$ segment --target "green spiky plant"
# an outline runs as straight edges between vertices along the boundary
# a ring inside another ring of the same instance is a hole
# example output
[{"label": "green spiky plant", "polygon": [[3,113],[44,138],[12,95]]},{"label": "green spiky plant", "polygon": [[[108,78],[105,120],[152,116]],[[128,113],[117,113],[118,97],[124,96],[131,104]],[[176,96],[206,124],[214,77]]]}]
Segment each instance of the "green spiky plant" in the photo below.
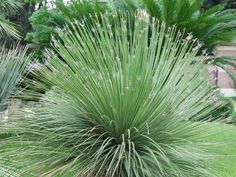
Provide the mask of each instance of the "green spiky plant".
[{"label": "green spiky plant", "polygon": [[[0,165],[6,169],[16,169],[16,173],[20,176],[42,176],[93,177],[97,176],[118,177],[148,177],[152,176],[159,177],[179,176],[183,177],[196,176],[213,176],[210,167],[211,156],[207,151],[208,143],[204,143],[214,126],[204,122],[192,121],[200,119],[207,119],[212,111],[224,105],[215,95],[215,89],[206,81],[207,73],[203,66],[203,60],[192,66],[191,63],[198,50],[194,45],[195,41],[189,38],[185,39],[175,27],[171,28],[155,19],[151,20],[146,12],[137,12],[134,14],[124,15],[117,13],[101,15],[101,19],[86,20],[73,24],[68,28],[59,31],[60,41],[54,41],[54,50],[47,52],[46,56],[49,60],[44,71],[37,75],[46,83],[54,85],[54,88],[45,95],[38,105],[34,107],[24,116],[19,116],[6,122],[1,128],[4,145],[0,148]],[[112,26],[110,22],[111,15],[114,20]],[[41,82],[34,85],[41,87]],[[94,27],[90,28],[92,23]]]},{"label": "green spiky plant", "polygon": [[5,48],[1,49],[0,54],[0,113],[4,110],[7,103],[7,100],[9,97],[13,92],[17,84],[21,78],[23,73],[25,70],[28,59],[29,61],[29,56],[26,56],[27,48],[19,45],[16,46],[16,47],[10,50]]}]

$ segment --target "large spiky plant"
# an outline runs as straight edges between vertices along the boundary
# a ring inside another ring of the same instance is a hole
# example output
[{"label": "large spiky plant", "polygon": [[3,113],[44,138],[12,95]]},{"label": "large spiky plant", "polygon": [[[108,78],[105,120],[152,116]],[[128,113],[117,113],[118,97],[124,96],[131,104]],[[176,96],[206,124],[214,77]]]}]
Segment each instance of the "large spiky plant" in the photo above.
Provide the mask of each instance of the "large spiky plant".
[{"label": "large spiky plant", "polygon": [[[206,81],[207,73],[203,66],[203,60],[192,66],[191,63],[199,48],[192,48],[195,42],[189,37],[185,40],[176,27],[170,28],[155,19],[149,21],[149,16],[144,12],[137,12],[128,16],[117,13],[102,15],[97,19],[79,22],[59,32],[60,40],[54,42],[54,52],[47,51],[48,64],[44,71],[37,75],[46,83],[55,85],[53,89],[47,93],[39,104],[27,111],[26,116],[13,118],[4,124],[1,129],[4,144],[1,148],[0,163],[5,169],[17,169],[16,173],[22,176],[31,176],[103,177],[145,177],[158,176],[162,177],[179,176],[183,177],[196,176],[211,176],[210,161],[205,161],[212,157],[206,151],[206,138],[214,126],[204,122],[196,122],[192,120],[207,119],[211,112],[224,104],[217,100],[214,90]],[[35,85],[41,87],[41,82]]]},{"label": "large spiky plant", "polygon": [[13,92],[17,84],[21,78],[23,73],[25,70],[27,62],[29,58],[30,57],[26,56],[27,48],[19,45],[18,45],[12,49],[10,49],[2,48],[0,52],[0,113],[4,110],[7,103],[7,100],[9,97]]}]

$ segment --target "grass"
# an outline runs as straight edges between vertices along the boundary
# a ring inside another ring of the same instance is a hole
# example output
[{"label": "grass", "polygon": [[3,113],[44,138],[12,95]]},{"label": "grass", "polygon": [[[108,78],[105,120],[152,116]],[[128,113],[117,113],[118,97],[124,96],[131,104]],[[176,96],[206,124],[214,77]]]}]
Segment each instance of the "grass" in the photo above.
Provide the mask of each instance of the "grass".
[{"label": "grass", "polygon": [[218,147],[218,148],[215,150],[221,154],[216,160],[216,164],[217,163],[221,164],[217,166],[214,170],[214,172],[220,176],[225,177],[235,177],[236,175],[236,126],[232,125],[222,124],[223,125],[219,126],[220,133],[217,133],[219,134],[213,136],[212,139],[217,140],[222,142],[223,146]]}]

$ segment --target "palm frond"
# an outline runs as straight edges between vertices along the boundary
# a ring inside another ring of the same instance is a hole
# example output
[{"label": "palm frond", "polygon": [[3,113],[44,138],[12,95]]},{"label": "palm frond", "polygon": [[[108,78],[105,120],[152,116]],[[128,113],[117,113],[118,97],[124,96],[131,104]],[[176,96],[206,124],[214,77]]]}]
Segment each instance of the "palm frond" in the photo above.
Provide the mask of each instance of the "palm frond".
[{"label": "palm frond", "polygon": [[83,0],[81,1],[71,1],[69,5],[65,5],[62,1],[57,1],[56,3],[57,9],[59,14],[63,15],[63,16],[67,21],[68,22],[74,21],[75,19],[79,20],[83,18],[84,16],[88,16],[88,14],[92,14],[104,12],[105,11],[107,7],[101,2],[95,0],[91,1]]},{"label": "palm frond", "polygon": [[184,177],[193,176],[212,176],[208,160],[211,156],[206,151],[207,144],[203,143],[214,127],[205,122],[196,122],[192,120],[207,119],[213,111],[225,105],[216,96],[215,90],[206,80],[208,72],[203,66],[204,61],[200,61],[193,65],[191,63],[198,51],[194,45],[195,41],[189,38],[185,39],[175,27],[170,28],[165,24],[151,18],[146,12],[139,11],[134,14],[123,15],[119,13],[107,14],[101,14],[97,18],[74,23],[69,27],[59,31],[60,41],[54,41],[54,50],[48,50],[46,55],[49,60],[43,72],[37,75],[54,88],[46,94],[39,104],[32,107],[25,116],[19,116],[6,122],[1,128],[1,137],[6,137],[4,146],[0,150],[0,164],[7,169],[16,168],[18,173],[22,176],[54,176],[58,175],[72,177],[82,176],[91,177],[99,176],[120,177],[126,176],[131,177],[141,176],[146,177],[180,176]]}]

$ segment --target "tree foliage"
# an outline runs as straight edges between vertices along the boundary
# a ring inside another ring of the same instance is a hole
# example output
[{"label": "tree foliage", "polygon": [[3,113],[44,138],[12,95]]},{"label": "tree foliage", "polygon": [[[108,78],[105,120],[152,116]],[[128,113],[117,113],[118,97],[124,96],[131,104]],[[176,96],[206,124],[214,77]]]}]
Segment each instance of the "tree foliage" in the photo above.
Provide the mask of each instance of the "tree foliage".
[{"label": "tree foliage", "polygon": [[106,5],[98,2],[96,1],[72,1],[69,5],[65,5],[62,1],[56,1],[55,4],[55,8],[49,10],[47,6],[45,6],[40,9],[34,13],[30,19],[33,29],[33,31],[26,36],[27,40],[32,42],[38,46],[38,56],[42,58],[42,54],[45,48],[46,48],[50,47],[51,37],[56,37],[58,36],[56,30],[58,28],[62,28],[67,24],[76,20],[80,20],[81,19],[85,16],[92,15],[92,14],[104,12],[106,9]]}]

